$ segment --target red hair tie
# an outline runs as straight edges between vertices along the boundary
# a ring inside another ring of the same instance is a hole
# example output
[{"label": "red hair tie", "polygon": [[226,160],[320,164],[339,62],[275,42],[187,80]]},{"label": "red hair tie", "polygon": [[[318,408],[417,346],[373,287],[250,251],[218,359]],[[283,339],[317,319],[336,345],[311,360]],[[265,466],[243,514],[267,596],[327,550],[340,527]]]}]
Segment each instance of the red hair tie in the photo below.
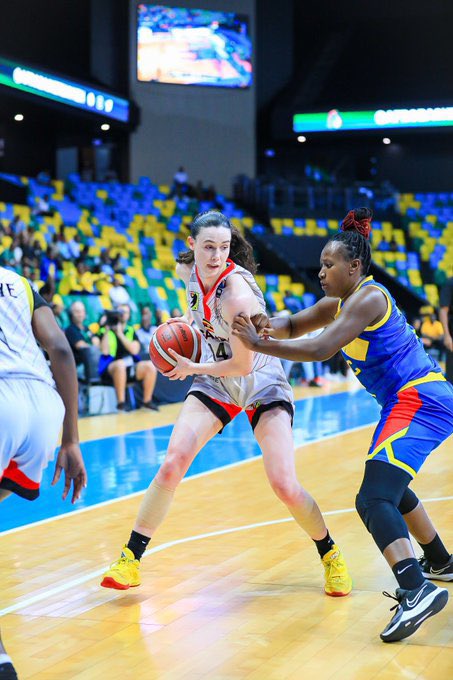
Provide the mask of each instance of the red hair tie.
[{"label": "red hair tie", "polygon": [[369,239],[372,227],[371,226],[371,218],[365,218],[361,220],[356,220],[354,210],[350,210],[344,219],[341,224],[341,231],[356,231],[364,237],[364,238]]}]

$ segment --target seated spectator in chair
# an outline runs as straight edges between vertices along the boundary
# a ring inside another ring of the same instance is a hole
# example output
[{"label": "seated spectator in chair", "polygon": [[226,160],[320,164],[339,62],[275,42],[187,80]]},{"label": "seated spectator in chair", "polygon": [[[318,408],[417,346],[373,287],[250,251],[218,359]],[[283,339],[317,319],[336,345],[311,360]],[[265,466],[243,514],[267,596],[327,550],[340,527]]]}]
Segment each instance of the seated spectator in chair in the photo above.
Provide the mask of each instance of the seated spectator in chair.
[{"label": "seated spectator in chair", "polygon": [[49,277],[53,278],[55,280],[57,277],[57,271],[60,267],[60,263],[58,254],[57,249],[51,246],[48,246],[44,254],[41,258],[40,267],[40,277],[42,281],[47,281]]},{"label": "seated spectator in chair", "polygon": [[56,288],[55,281],[52,277],[48,277],[47,281],[41,287],[39,291],[40,295],[48,302],[51,307],[55,320],[61,329],[65,329],[68,323],[68,316],[65,309],[64,301],[60,294],[56,293]]},{"label": "seated spectator in chair", "polygon": [[98,376],[92,375],[91,367],[93,363],[90,359],[91,355],[96,354],[99,358],[100,348],[100,339],[94,335],[85,323],[87,314],[83,302],[79,301],[74,301],[70,306],[68,313],[70,320],[70,324],[65,330],[65,334],[73,352],[77,367],[84,366],[84,377],[86,382],[89,383],[91,379]]},{"label": "seated spectator in chair", "polygon": [[87,294],[92,295],[97,293],[94,288],[94,280],[93,275],[86,264],[81,258],[76,261],[76,269],[74,287],[71,289],[70,294]]},{"label": "seated spectator in chair", "polygon": [[439,360],[443,352],[444,332],[443,326],[437,318],[436,314],[433,308],[428,306],[421,309],[422,319],[419,334],[426,351],[430,355],[437,360]]},{"label": "seated spectator in chair", "polygon": [[146,306],[141,309],[141,324],[139,329],[137,329],[136,334],[140,343],[141,349],[140,353],[141,357],[147,360],[149,357],[149,347],[151,338],[157,327],[157,326],[153,324],[153,319],[150,307]]},{"label": "seated spectator in chair", "polygon": [[123,285],[124,280],[121,275],[115,274],[112,281],[112,287],[109,292],[109,296],[111,301],[114,308],[117,308],[121,305],[129,305],[131,301],[130,295],[126,289]]},{"label": "seated spectator in chair", "polygon": [[122,410],[127,410],[126,399],[126,388],[128,380],[136,380],[143,383],[143,406],[152,410],[159,410],[152,400],[152,398],[157,376],[157,371],[151,360],[140,360],[140,342],[134,329],[129,323],[131,312],[129,305],[120,305],[117,310],[107,312],[104,316],[104,325],[102,329],[101,346],[101,356],[99,366],[99,374],[106,383],[113,383],[117,398],[117,409]]}]

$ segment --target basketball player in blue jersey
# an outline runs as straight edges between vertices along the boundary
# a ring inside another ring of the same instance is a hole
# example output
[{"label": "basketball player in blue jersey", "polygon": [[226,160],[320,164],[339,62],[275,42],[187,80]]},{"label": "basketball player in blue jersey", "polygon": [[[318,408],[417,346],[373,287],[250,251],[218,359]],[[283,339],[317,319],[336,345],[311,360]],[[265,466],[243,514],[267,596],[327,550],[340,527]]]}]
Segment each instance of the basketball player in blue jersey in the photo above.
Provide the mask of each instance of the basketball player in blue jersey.
[{"label": "basketball player in blue jersey", "polygon": [[341,553],[330,536],[318,506],[309,493],[301,487],[296,477],[292,431],[293,403],[292,392],[279,361],[249,350],[236,338],[231,335],[231,324],[235,315],[242,312],[252,315],[266,310],[263,296],[253,277],[256,268],[251,247],[222,213],[212,210],[197,216],[192,223],[189,241],[190,251],[181,256],[178,271],[186,284],[188,304],[192,318],[205,338],[203,354],[198,364],[172,353],[178,364],[168,375],[172,379],[182,379],[189,374],[196,376],[174,427],[166,457],[143,499],[133,531],[120,557],[105,574],[101,586],[123,590],[140,584],[139,563],[149,541],[168,511],[176,489],[200,449],[229,423],[241,410],[245,410],[263,455],[264,467],[272,488],[300,526],[315,542],[325,570],[325,593],[331,596],[345,596],[351,591],[352,583]]},{"label": "basketball player in blue jersey", "polygon": [[[14,272],[0,266],[0,502],[13,493],[27,500],[38,498],[42,471],[53,457],[62,425],[62,440],[56,463],[52,484],[58,481],[63,469],[65,473],[63,501],[73,486],[72,503],[77,500],[86,481],[86,473],[79,446],[77,418],[78,400],[78,383],[73,353],[64,334],[57,325],[49,305],[30,285],[28,281]],[[0,680],[16,680],[17,676],[12,663],[0,640]],[[47,364],[42,351],[36,341],[48,352],[51,368]]]},{"label": "basketball player in blue jersey", "polygon": [[[409,326],[387,290],[368,275],[372,255],[368,239],[371,229],[371,213],[366,207],[349,212],[342,224],[342,231],[331,239],[322,251],[319,279],[326,296],[311,308],[284,319],[257,318],[252,321],[240,314],[233,322],[233,332],[250,350],[295,361],[325,360],[340,350],[360,382],[377,400],[382,407],[381,417],[368,452],[363,482],[356,499],[358,513],[393,571],[399,586],[396,592],[396,611],[380,638],[386,642],[401,640],[415,632],[424,620],[440,611],[447,603],[448,591],[428,582],[424,578],[453,581],[453,558],[447,551],[420,502],[409,485],[428,455],[453,433],[453,386],[443,377],[440,367],[425,351],[413,328]],[[408,529],[424,550],[424,555],[418,562],[415,558],[409,538]],[[326,328],[317,338],[288,342],[284,341],[320,328]]]}]

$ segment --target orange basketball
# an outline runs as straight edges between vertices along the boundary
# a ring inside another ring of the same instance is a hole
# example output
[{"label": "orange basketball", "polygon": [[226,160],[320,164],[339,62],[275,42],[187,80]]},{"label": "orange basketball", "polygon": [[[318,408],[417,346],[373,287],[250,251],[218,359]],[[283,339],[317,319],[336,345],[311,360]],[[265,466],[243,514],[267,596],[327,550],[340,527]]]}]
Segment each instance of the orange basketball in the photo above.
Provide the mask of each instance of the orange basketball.
[{"label": "orange basketball", "polygon": [[175,359],[167,352],[168,348],[172,349],[180,355],[198,363],[201,357],[202,337],[199,330],[183,322],[177,321],[178,322],[166,323],[159,326],[154,333],[150,341],[149,352],[152,362],[161,373],[165,373],[172,370],[176,364]]}]

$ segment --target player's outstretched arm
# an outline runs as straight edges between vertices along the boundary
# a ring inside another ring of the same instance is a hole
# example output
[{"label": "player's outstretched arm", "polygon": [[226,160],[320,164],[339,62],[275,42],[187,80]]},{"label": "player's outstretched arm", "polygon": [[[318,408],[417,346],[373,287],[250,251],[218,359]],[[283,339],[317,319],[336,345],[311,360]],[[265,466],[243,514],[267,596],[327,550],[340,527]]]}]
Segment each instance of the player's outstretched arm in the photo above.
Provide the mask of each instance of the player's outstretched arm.
[{"label": "player's outstretched arm", "polygon": [[52,371],[58,391],[64,403],[65,409],[62,437],[62,444],[57,459],[52,485],[59,480],[62,469],[65,473],[65,483],[63,495],[63,500],[68,496],[72,482],[73,486],[72,503],[79,498],[82,488],[87,482],[87,475],[80,450],[77,419],[78,413],[78,384],[75,363],[72,351],[66,337],[56,323],[52,311],[47,307],[42,306],[34,311],[32,322],[33,331],[36,338],[49,355]]},{"label": "player's outstretched arm", "polygon": [[353,300],[348,299],[342,309],[341,315],[335,320],[316,338],[304,339],[289,342],[282,340],[270,340],[262,339],[257,333],[249,318],[245,315],[238,315],[233,322],[233,334],[243,342],[245,346],[254,351],[273,356],[294,361],[322,361],[329,358],[355,339],[370,325],[378,322],[385,314],[387,310],[386,300],[378,289],[366,289],[357,293]]},{"label": "player's outstretched arm", "polygon": [[326,327],[335,320],[335,316],[338,306],[338,299],[326,297],[322,299],[312,306],[295,314],[282,317],[274,317],[270,318],[265,314],[260,313],[251,317],[251,321],[259,335],[283,340],[296,338],[318,329]]}]

